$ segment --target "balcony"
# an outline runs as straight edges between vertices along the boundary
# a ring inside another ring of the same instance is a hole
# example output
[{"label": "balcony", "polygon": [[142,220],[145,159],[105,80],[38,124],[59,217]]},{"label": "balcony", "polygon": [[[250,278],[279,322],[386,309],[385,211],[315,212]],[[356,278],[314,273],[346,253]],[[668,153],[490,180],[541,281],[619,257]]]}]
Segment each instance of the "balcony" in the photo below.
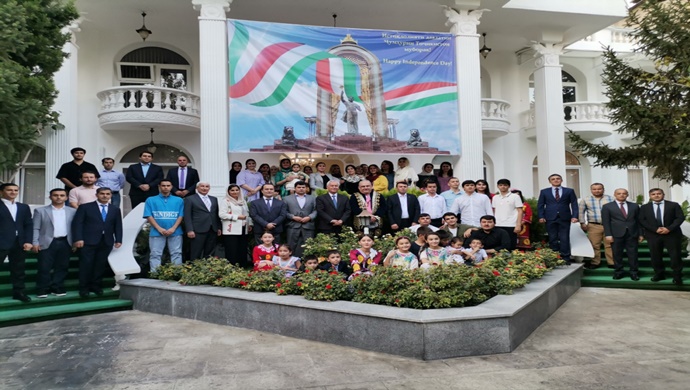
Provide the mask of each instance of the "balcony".
[{"label": "balcony", "polygon": [[[608,109],[605,103],[601,102],[575,102],[571,103],[564,103],[563,107],[564,123],[564,134],[570,130],[579,135],[584,139],[591,140],[612,135],[614,131],[614,127],[610,122],[608,118]],[[535,119],[534,107],[523,114],[524,129],[528,138],[536,138]]]},{"label": "balcony", "polygon": [[167,130],[178,131],[199,131],[200,125],[199,96],[195,94],[182,90],[149,86],[123,86],[105,89],[96,95],[101,102],[101,108],[98,115],[100,126],[105,130],[139,130],[143,127],[162,127]]},{"label": "balcony", "polygon": [[487,138],[497,138],[507,134],[510,129],[510,122],[508,118],[508,110],[511,104],[506,101],[495,99],[481,99],[482,119],[482,124],[483,136]]}]

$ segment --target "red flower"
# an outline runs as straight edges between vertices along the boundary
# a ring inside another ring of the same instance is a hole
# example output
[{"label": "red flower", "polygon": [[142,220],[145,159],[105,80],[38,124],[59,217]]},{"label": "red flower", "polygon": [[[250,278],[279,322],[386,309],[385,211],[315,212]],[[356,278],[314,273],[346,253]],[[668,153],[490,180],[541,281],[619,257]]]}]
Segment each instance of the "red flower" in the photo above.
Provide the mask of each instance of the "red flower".
[{"label": "red flower", "polygon": [[302,285],[302,283],[301,282],[297,282],[296,286],[297,284],[297,287],[301,287]]},{"label": "red flower", "polygon": [[328,284],[324,287],[327,289],[331,289],[333,287],[329,284]]},{"label": "red flower", "polygon": [[508,268],[503,269],[506,271],[510,271],[510,269]]},{"label": "red flower", "polygon": [[285,292],[283,291],[285,290],[282,289],[278,290],[279,295],[280,294],[283,294]]},{"label": "red flower", "polygon": [[500,272],[499,272],[496,270],[491,271],[493,272],[494,276],[500,276]]},{"label": "red flower", "polygon": [[310,270],[309,269],[305,269],[304,273],[310,273]]},{"label": "red flower", "polygon": [[401,301],[399,299],[394,299],[396,300],[393,302],[398,303]]},{"label": "red flower", "polygon": [[278,288],[279,288],[283,285],[281,283],[277,283],[276,286]]},{"label": "red flower", "polygon": [[242,286],[246,286],[248,284],[244,281],[241,281],[238,283]]},{"label": "red flower", "polygon": [[334,272],[329,272],[330,275],[338,275],[338,272],[336,271],[332,271]]},{"label": "red flower", "polygon": [[510,262],[507,264],[512,265],[513,265],[513,262]]}]

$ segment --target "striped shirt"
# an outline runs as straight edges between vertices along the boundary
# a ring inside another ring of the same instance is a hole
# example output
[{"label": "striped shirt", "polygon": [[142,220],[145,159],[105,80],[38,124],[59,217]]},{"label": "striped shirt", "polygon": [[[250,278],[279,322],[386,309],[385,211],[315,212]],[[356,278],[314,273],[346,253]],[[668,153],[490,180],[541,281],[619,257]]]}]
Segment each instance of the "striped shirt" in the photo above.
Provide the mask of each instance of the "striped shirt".
[{"label": "striped shirt", "polygon": [[602,206],[615,200],[609,195],[604,195],[600,198],[596,198],[593,196],[588,196],[581,199],[579,203],[579,223],[593,223],[602,224],[602,212],[601,214]]}]

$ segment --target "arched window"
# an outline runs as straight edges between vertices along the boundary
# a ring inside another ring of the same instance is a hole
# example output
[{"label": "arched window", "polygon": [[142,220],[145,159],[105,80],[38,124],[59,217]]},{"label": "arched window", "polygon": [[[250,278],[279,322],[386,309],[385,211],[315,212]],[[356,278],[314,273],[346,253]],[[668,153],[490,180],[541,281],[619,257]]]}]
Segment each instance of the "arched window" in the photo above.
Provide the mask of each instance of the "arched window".
[{"label": "arched window", "polygon": [[[577,82],[574,77],[570,74],[564,71],[561,72],[562,78],[562,95],[563,103],[571,103],[576,101],[577,95]],[[534,74],[531,74],[529,78],[529,93],[530,103],[534,103]]]},{"label": "arched window", "polygon": [[120,85],[151,85],[162,87],[184,90],[190,90],[190,81],[191,67],[188,61],[181,55],[171,50],[159,47],[144,47],[132,51],[123,56],[117,64],[117,77]]},{"label": "arched window", "polygon": [[[566,151],[565,154],[566,170],[564,180],[568,187],[574,190],[578,198],[580,197],[581,179],[581,165],[579,160],[573,153]],[[540,189],[539,186],[538,157],[535,157],[533,161],[533,186],[534,194],[538,194]]]}]

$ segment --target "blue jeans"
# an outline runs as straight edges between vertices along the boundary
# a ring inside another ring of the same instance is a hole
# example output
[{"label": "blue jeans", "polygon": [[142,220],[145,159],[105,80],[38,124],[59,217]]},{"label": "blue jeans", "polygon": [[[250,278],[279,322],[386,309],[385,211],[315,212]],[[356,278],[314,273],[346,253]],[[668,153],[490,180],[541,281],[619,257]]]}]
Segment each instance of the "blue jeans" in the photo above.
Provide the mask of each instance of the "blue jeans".
[{"label": "blue jeans", "polygon": [[112,193],[111,204],[116,207],[120,208],[121,200],[121,196],[120,191],[118,191]]},{"label": "blue jeans", "polygon": [[161,257],[167,242],[172,264],[182,265],[182,235],[177,235],[175,236],[150,236],[149,239],[150,255],[149,259],[150,267],[150,272],[155,272],[161,263]]}]

